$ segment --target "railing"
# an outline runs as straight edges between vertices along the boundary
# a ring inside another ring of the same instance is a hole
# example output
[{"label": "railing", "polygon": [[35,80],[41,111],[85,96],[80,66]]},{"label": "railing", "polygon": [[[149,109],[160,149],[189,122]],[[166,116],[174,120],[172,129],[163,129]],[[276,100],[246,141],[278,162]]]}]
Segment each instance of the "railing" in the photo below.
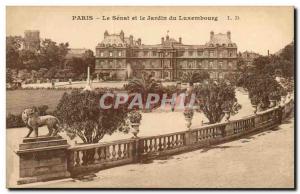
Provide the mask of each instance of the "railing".
[{"label": "railing", "polygon": [[79,174],[90,171],[99,170],[106,168],[138,162],[155,158],[156,157],[174,154],[220,143],[241,137],[251,133],[269,129],[278,126],[285,117],[293,110],[294,104],[293,98],[288,101],[283,107],[279,106],[244,118],[227,122],[210,125],[203,127],[186,131],[148,137],[144,137],[121,140],[107,143],[103,143],[83,145],[78,145],[69,149],[68,164],[68,169],[73,176]]},{"label": "railing", "polygon": [[156,136],[147,137],[139,139],[139,147],[138,149],[140,154],[145,158],[167,154],[172,154],[185,150],[187,144],[186,141],[186,132],[176,132],[178,133],[174,133]]},{"label": "railing", "polygon": [[122,164],[126,164],[134,162],[134,154],[133,156],[136,141],[132,139],[125,139],[127,140],[122,140],[106,143],[93,144],[83,145],[78,145],[70,149],[68,163],[68,170],[74,174],[76,174],[95,169],[101,169]]}]

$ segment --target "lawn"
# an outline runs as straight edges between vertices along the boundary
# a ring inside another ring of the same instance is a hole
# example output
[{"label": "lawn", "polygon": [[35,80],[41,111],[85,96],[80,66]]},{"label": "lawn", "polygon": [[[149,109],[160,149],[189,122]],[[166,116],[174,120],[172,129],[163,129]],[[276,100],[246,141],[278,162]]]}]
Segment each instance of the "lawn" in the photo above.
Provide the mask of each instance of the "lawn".
[{"label": "lawn", "polygon": [[50,90],[44,89],[46,90],[40,90],[34,89],[32,90],[17,90],[7,91],[6,94],[6,114],[10,113],[15,114],[19,114],[26,108],[32,106],[47,105],[49,106],[49,110],[51,111],[55,109],[63,93],[71,90]]}]

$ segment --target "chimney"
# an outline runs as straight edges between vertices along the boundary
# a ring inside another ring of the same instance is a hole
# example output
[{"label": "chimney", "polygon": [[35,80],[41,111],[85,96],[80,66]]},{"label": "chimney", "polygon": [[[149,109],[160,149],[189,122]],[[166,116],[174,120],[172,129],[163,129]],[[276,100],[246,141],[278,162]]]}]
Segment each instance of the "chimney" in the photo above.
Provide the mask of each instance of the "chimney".
[{"label": "chimney", "polygon": [[164,37],[162,37],[161,40],[161,44],[164,44]]},{"label": "chimney", "polygon": [[104,33],[104,37],[105,39],[108,35],[109,36],[107,29]]},{"label": "chimney", "polygon": [[229,30],[227,33],[227,37],[230,41],[231,39],[231,32]]},{"label": "chimney", "polygon": [[270,53],[268,49],[267,52],[268,56],[270,56]]},{"label": "chimney", "polygon": [[170,40],[169,39],[169,35],[166,36],[166,41]]},{"label": "chimney", "polygon": [[129,37],[130,45],[133,45],[133,36],[131,34]]},{"label": "chimney", "polygon": [[121,30],[120,35],[121,40],[124,41],[124,34],[123,30]]},{"label": "chimney", "polygon": [[214,31],[211,31],[210,34],[210,40],[212,40],[214,36]]},{"label": "chimney", "polygon": [[138,42],[137,40],[139,46],[140,44],[141,46],[141,38],[138,38]]},{"label": "chimney", "polygon": [[182,41],[182,38],[180,36],[179,38],[179,42],[181,45]]}]

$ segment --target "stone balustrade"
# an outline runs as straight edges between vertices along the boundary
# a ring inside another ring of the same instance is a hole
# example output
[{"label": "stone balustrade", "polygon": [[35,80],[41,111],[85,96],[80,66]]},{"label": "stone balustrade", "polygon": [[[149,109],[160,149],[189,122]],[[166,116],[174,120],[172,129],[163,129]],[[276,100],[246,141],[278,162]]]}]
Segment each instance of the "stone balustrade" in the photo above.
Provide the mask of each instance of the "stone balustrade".
[{"label": "stone balustrade", "polygon": [[[73,177],[82,174],[99,171],[99,170],[132,163],[144,162],[159,157],[171,155],[194,150],[208,146],[218,144],[245,136],[250,134],[259,132],[273,128],[281,124],[282,120],[288,116],[292,111],[295,103],[291,97],[284,105],[279,105],[263,112],[259,112],[253,115],[236,120],[232,120],[185,131],[148,137],[142,137],[127,139],[104,143],[88,144],[78,145],[68,148],[65,155],[67,162],[67,170]],[[24,150],[18,150],[21,158],[20,169],[24,168],[25,163],[22,162],[22,153]],[[28,150],[31,152],[39,152],[49,153],[47,149],[43,149],[39,150]],[[33,172],[26,177],[37,177]],[[53,177],[53,172],[50,178],[62,178],[61,176]],[[21,171],[21,177],[24,178],[24,173]],[[34,180],[39,181],[41,179],[35,178]],[[52,147],[48,149],[52,150],[56,147]],[[31,169],[35,173],[35,167]],[[51,153],[52,159],[55,155]],[[50,144],[50,147],[55,145]],[[21,181],[20,184],[25,183]],[[36,168],[40,168],[38,165]]]}]

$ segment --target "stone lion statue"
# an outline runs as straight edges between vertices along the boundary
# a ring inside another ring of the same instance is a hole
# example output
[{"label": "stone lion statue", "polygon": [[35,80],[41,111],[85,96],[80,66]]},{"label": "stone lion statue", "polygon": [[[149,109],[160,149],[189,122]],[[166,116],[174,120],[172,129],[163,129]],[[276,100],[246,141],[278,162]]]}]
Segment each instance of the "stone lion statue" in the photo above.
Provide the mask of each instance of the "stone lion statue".
[{"label": "stone lion statue", "polygon": [[58,129],[59,119],[51,115],[39,116],[37,110],[33,108],[27,108],[29,109],[25,109],[22,114],[22,119],[26,126],[29,130],[28,135],[27,133],[26,137],[29,137],[31,134],[33,130],[35,134],[35,137],[38,137],[38,128],[42,126],[47,126],[49,132],[48,133],[46,136],[56,136],[59,130]]}]

